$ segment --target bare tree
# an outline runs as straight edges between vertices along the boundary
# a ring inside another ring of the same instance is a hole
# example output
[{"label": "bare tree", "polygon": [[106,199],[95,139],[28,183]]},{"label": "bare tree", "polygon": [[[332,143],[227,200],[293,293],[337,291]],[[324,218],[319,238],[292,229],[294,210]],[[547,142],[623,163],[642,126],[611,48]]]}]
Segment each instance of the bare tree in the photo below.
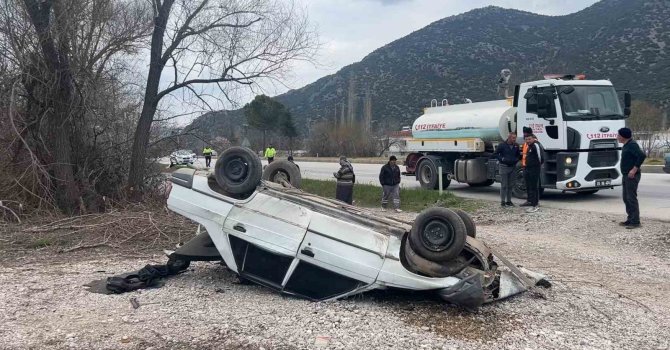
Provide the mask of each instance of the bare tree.
[{"label": "bare tree", "polygon": [[[12,97],[8,114],[17,142],[10,142],[13,155],[11,161],[21,174],[11,185],[36,197],[43,197],[20,182],[34,166],[43,170],[42,185],[44,192],[53,192],[57,206],[68,213],[86,205],[86,192],[96,192],[94,183],[105,171],[96,168],[111,143],[123,143],[118,134],[122,127],[122,118],[111,118],[108,113],[117,112],[126,107],[131,109],[134,103],[124,97],[124,83],[118,78],[124,66],[121,55],[134,54],[139,47],[138,43],[148,32],[147,19],[148,7],[130,0],[5,0],[0,3],[0,51],[7,68],[3,78],[12,80],[11,94],[5,93],[3,97]],[[27,168],[24,159],[30,164]]]},{"label": "bare tree", "polygon": [[636,100],[632,104],[631,108],[632,110],[631,117],[628,119],[627,124],[633,131],[638,143],[645,154],[649,156],[661,146],[660,141],[656,137],[662,132],[661,128],[663,117],[662,111],[648,102]]},{"label": "bare tree", "polygon": [[149,69],[141,114],[136,129],[132,152],[129,185],[132,193],[142,189],[146,155],[152,123],[159,104],[168,97],[189,97],[209,107],[209,103],[217,94],[229,102],[234,102],[229,92],[237,86],[243,85],[252,88],[261,80],[277,80],[287,72],[288,63],[295,60],[310,60],[317,44],[315,36],[308,26],[306,17],[291,1],[273,0],[262,1],[258,0],[152,0],[154,15],[153,31],[151,39]]}]

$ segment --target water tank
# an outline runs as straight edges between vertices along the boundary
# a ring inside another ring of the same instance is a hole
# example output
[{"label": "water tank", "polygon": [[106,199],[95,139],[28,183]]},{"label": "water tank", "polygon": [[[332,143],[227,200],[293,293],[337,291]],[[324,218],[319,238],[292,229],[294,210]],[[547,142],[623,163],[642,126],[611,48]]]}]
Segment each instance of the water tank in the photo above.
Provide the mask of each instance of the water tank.
[{"label": "water tank", "polygon": [[491,101],[426,108],[423,115],[416,119],[412,127],[412,134],[414,139],[443,139],[466,138],[479,138],[486,141],[500,141],[506,139],[509,132],[517,130],[513,119],[517,108],[511,107],[509,100]]}]

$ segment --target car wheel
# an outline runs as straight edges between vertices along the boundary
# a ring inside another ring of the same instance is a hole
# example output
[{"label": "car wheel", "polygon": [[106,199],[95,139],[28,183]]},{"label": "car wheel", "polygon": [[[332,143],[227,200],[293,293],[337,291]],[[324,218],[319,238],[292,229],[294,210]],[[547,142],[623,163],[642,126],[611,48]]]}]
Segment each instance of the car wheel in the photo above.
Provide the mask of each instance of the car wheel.
[{"label": "car wheel", "polygon": [[283,184],[285,182],[296,188],[301,188],[301,174],[299,168],[291,162],[286,160],[281,160],[279,161],[275,161],[265,167],[262,174],[262,180]]},{"label": "car wheel", "polygon": [[175,274],[179,272],[187,269],[190,265],[190,261],[174,257],[170,257],[167,262],[166,265],[168,269],[168,270],[171,274]]},{"label": "car wheel", "polygon": [[463,221],[458,214],[449,209],[440,207],[434,207],[422,211],[416,218],[412,227],[409,238],[413,248],[418,254],[429,260],[436,262],[448,261],[457,257],[464,247],[467,234],[466,227]]},{"label": "car wheel", "polygon": [[448,277],[456,274],[463,270],[469,264],[463,259],[456,259],[451,261],[447,264],[434,262],[424,258],[417,254],[411,247],[412,243],[408,241],[405,245],[404,252],[405,259],[412,270],[426,275],[432,277]]},{"label": "car wheel", "polygon": [[225,151],[215,164],[215,178],[220,187],[227,193],[235,195],[245,194],[251,192],[257,187],[260,182],[262,174],[262,164],[259,157],[252,151],[247,148],[241,147],[231,147]]},{"label": "car wheel", "polygon": [[466,229],[467,236],[469,236],[473,238],[476,238],[476,226],[469,214],[468,214],[464,211],[460,209],[450,209],[453,211],[462,219],[465,225]]}]

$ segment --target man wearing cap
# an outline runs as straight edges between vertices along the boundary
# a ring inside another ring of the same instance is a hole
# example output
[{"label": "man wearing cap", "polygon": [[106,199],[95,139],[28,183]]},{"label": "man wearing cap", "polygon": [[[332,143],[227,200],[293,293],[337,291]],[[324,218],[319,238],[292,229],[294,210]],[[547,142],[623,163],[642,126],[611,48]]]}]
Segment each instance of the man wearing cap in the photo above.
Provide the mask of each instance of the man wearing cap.
[{"label": "man wearing cap", "polygon": [[524,167],[524,177],[526,185],[527,197],[527,202],[531,208],[528,208],[527,212],[535,212],[538,210],[541,167],[543,162],[542,153],[541,149],[534,134],[530,134],[525,137],[525,141],[527,145],[527,152]]},{"label": "man wearing cap", "polygon": [[620,128],[617,137],[618,142],[623,144],[621,158],[620,168],[623,179],[622,183],[623,191],[623,200],[625,204],[627,215],[627,220],[618,224],[624,226],[628,229],[634,229],[640,227],[640,220],[639,205],[637,197],[637,190],[641,177],[641,173],[640,168],[646,157],[644,153],[640,148],[636,141],[632,139],[632,131],[628,128]]},{"label": "man wearing cap", "polygon": [[382,205],[382,211],[385,211],[389,201],[392,200],[394,208],[396,212],[401,212],[400,205],[400,170],[396,163],[398,159],[394,156],[390,156],[389,161],[381,169],[379,180],[383,188]]}]

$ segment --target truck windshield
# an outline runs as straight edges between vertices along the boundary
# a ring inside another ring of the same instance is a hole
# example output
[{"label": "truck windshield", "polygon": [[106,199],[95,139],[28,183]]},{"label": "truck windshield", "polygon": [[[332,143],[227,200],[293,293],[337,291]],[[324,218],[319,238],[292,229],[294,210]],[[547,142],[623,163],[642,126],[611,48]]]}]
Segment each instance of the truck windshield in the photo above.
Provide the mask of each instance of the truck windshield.
[{"label": "truck windshield", "polygon": [[614,88],[610,86],[573,86],[575,90],[570,93],[563,93],[559,94],[562,108],[565,120],[583,120],[606,119],[621,119],[625,118],[618,100],[617,94]]}]

